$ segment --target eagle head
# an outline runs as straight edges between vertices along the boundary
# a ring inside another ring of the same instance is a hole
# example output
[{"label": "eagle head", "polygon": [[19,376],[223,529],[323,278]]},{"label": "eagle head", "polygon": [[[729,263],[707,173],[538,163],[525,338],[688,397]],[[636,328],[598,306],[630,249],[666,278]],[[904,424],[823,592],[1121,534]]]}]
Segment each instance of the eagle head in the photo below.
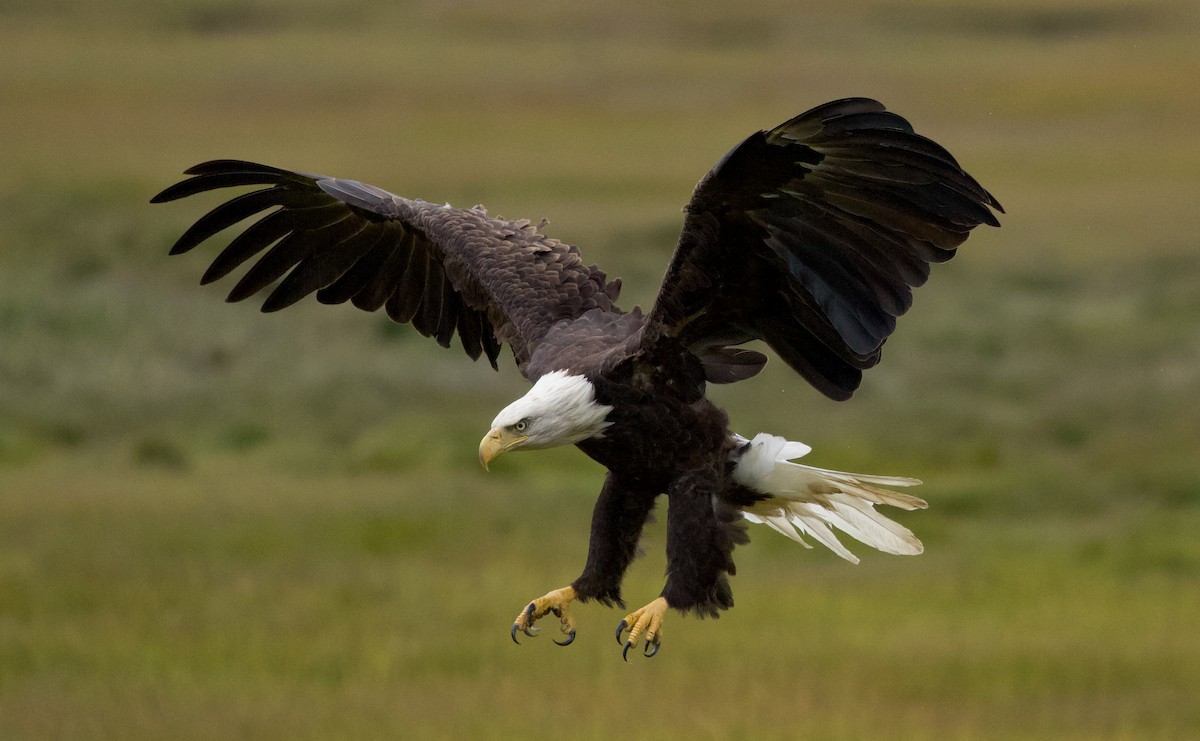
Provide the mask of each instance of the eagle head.
[{"label": "eagle head", "polygon": [[506,407],[493,420],[490,432],[482,439],[479,448],[480,461],[486,470],[491,461],[509,450],[535,450],[577,443],[601,435],[610,424],[606,419],[612,407],[596,402],[595,387],[586,377],[559,370],[541,376],[527,394]]}]

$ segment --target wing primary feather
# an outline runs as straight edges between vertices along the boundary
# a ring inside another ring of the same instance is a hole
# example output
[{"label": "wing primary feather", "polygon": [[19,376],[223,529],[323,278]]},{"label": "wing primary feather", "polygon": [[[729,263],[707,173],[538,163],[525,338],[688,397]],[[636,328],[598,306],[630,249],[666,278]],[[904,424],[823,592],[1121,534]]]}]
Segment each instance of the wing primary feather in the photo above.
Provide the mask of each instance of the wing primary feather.
[{"label": "wing primary feather", "polygon": [[232,302],[244,300],[277,280],[305,258],[321,249],[336,249],[338,244],[361,227],[348,219],[349,213],[343,213],[342,218],[318,230],[296,230],[270,248],[247,272],[230,293],[228,300]]},{"label": "wing primary feather", "polygon": [[183,172],[188,175],[204,175],[237,172],[252,172],[267,175],[273,175],[279,180],[304,180],[313,181],[312,177],[293,171],[253,162],[234,159],[218,159],[204,162],[193,166]]},{"label": "wing primary feather", "polygon": [[828,122],[849,116],[880,113],[886,110],[882,103],[869,98],[846,98],[820,105],[793,118],[769,132],[768,137],[785,137],[793,140],[808,139],[820,132],[823,126]]},{"label": "wing primary feather", "polygon": [[255,185],[269,185],[278,182],[278,177],[271,173],[251,172],[220,172],[211,174],[193,176],[169,187],[154,196],[150,202],[155,204],[167,202],[204,192],[222,188]]},{"label": "wing primary feather", "polygon": [[976,200],[952,187],[939,182],[916,186],[882,181],[867,177],[853,177],[841,169],[823,175],[821,179],[827,193],[837,192],[879,204],[915,218],[920,222],[937,231],[965,232],[977,225],[995,219],[988,210]]},{"label": "wing primary feather", "polygon": [[292,231],[293,227],[286,211],[279,210],[269,213],[236,237],[218,254],[201,278],[201,285],[207,285],[226,276],[244,262]]},{"label": "wing primary feather", "polygon": [[311,196],[278,188],[267,188],[241,195],[215,208],[203,216],[184,233],[170,250],[170,254],[174,255],[186,252],[217,233],[260,211],[277,206],[295,206],[300,205]]},{"label": "wing primary feather", "polygon": [[854,115],[840,115],[826,118],[822,120],[821,136],[833,136],[839,133],[850,133],[863,130],[869,131],[888,130],[900,131],[910,135],[915,134],[911,124],[904,118],[891,112],[882,110],[875,112],[864,112]]},{"label": "wing primary feather", "polygon": [[312,250],[313,240],[311,233],[303,232],[292,232],[273,246],[235,285],[226,298],[226,302],[239,302],[248,298],[280,277],[304,255]]},{"label": "wing primary feather", "polygon": [[217,257],[202,277],[201,284],[206,285],[220,279],[286,234],[298,231],[307,231],[328,226],[332,219],[344,218],[349,215],[345,207],[338,204],[325,204],[317,207],[301,209],[282,209],[271,212],[236,237]]},{"label": "wing primary feather", "polygon": [[797,218],[805,219],[814,228],[818,228],[827,236],[837,240],[860,253],[868,262],[890,265],[907,285],[915,287],[923,284],[928,279],[930,258],[925,254],[932,248],[915,244],[913,240],[877,227],[864,218],[856,216],[815,198],[794,198],[791,207],[795,209]]},{"label": "wing primary feather", "polygon": [[388,237],[387,231],[379,227],[370,227],[342,241],[335,250],[319,251],[305,258],[282,280],[263,305],[263,311],[275,311],[291,305],[315,291],[319,291],[335,281],[368,252]]}]

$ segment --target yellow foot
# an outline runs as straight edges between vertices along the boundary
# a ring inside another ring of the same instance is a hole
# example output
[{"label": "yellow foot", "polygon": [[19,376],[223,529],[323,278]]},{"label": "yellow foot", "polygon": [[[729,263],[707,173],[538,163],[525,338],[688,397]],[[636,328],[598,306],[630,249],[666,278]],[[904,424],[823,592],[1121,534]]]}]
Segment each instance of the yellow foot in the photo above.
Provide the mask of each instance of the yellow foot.
[{"label": "yellow foot", "polygon": [[619,623],[616,633],[617,644],[622,644],[621,636],[625,629],[629,630],[629,637],[623,644],[623,658],[627,661],[628,650],[637,645],[640,637],[644,633],[646,641],[644,656],[653,657],[659,651],[662,635],[661,626],[669,605],[664,597],[660,597],[643,607],[629,614]]},{"label": "yellow foot", "polygon": [[518,630],[531,637],[537,636],[537,629],[533,627],[536,620],[552,612],[560,620],[561,630],[567,637],[564,641],[554,641],[557,645],[566,646],[572,643],[576,636],[575,623],[568,609],[570,603],[576,599],[575,589],[568,586],[550,592],[528,604],[518,615],[512,626],[511,635],[514,642],[519,644],[517,637]]}]

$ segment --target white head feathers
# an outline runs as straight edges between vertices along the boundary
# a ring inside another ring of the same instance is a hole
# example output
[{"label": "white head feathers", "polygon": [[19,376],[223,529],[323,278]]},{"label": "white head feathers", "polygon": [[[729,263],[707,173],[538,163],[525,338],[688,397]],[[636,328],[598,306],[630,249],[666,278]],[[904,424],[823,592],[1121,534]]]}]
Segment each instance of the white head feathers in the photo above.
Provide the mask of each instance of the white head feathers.
[{"label": "white head feathers", "polygon": [[587,378],[560,370],[541,376],[527,394],[503,409],[492,422],[492,429],[512,428],[524,422],[524,427],[518,431],[528,439],[520,445],[519,449],[539,449],[577,443],[602,434],[603,430],[610,425],[605,419],[613,407],[596,403],[594,386]]}]

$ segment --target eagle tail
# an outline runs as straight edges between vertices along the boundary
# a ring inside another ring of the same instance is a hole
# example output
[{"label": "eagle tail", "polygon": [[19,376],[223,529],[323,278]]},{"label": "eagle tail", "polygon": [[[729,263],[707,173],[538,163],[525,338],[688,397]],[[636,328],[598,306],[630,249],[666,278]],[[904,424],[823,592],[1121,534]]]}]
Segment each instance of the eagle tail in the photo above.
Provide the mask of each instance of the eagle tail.
[{"label": "eagle tail", "polygon": [[923,551],[923,544],[911,531],[875,510],[874,505],[884,504],[907,510],[927,508],[927,503],[920,498],[881,487],[906,487],[921,484],[917,479],[850,473],[823,469],[791,462],[812,450],[808,445],[761,432],[751,440],[736,435],[734,478],[736,482],[767,496],[741,509],[744,518],[753,523],[764,524],[807,547],[813,547],[801,537],[806,534],[854,564],[860,560],[838,540],[833,528],[883,552],[900,555],[916,555]]}]

